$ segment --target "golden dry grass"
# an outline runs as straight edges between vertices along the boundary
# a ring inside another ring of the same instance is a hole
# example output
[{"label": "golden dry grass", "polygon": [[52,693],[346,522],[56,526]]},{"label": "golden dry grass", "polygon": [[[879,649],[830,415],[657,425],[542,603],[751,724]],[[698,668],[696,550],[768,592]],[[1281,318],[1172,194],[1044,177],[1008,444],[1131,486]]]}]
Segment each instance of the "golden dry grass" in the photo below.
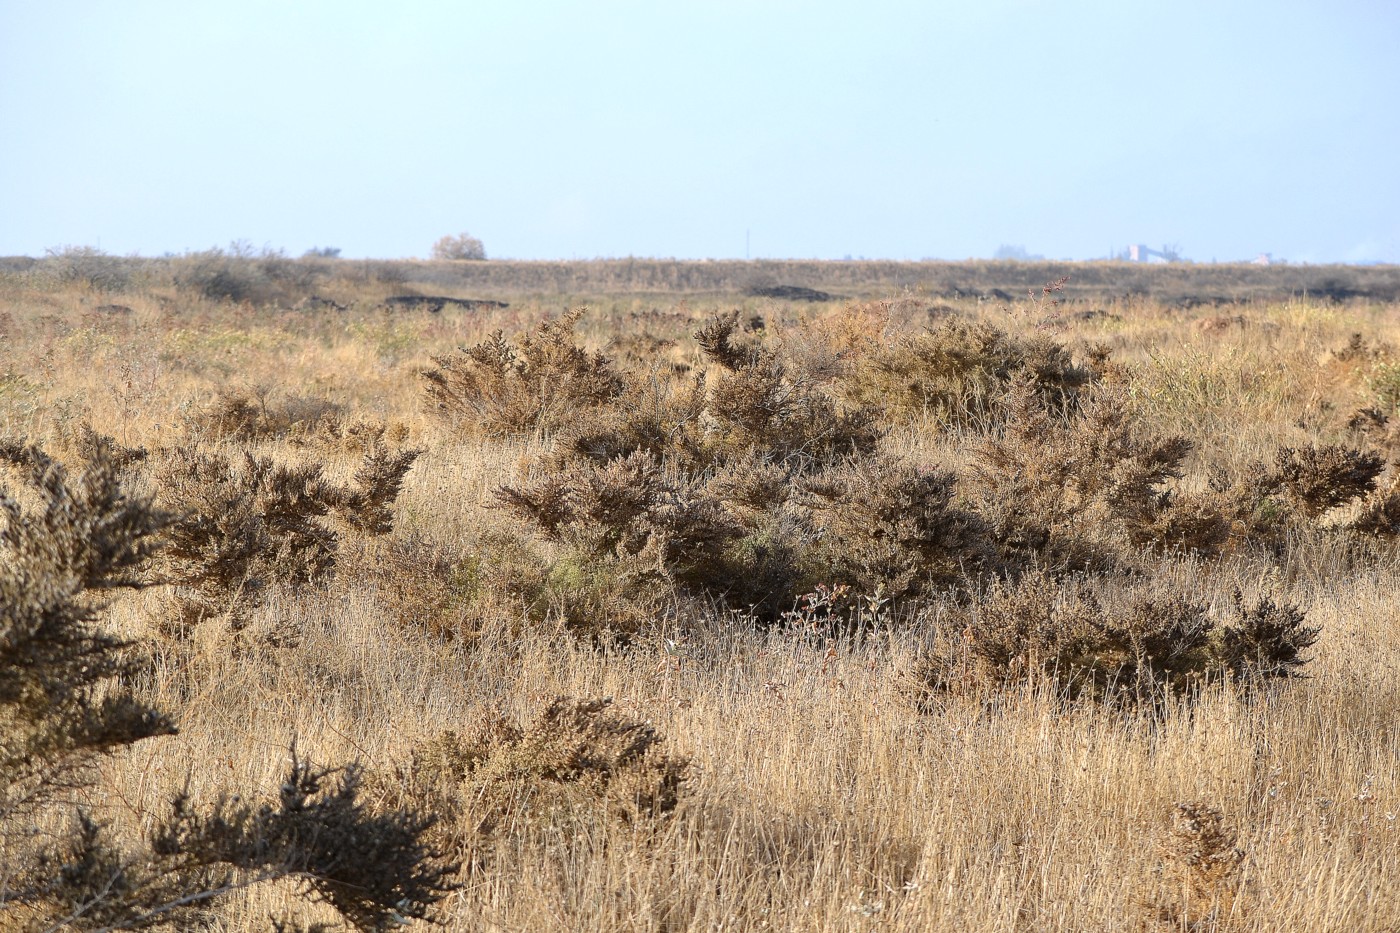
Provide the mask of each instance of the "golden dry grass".
[{"label": "golden dry grass", "polygon": [[[656,725],[668,753],[692,759],[690,790],[670,819],[629,823],[582,814],[502,832],[440,911],[447,928],[473,931],[1076,930],[1400,930],[1400,585],[1393,558],[1358,566],[1321,547],[1270,567],[1252,557],[1164,566],[1182,587],[1223,606],[1235,587],[1296,601],[1323,630],[1304,678],[1246,697],[1222,685],[1160,717],[1089,704],[1067,705],[1032,688],[948,700],[932,713],[919,710],[903,686],[928,637],[918,624],[892,624],[852,638],[799,628],[759,628],[735,612],[692,604],[665,613],[623,650],[572,637],[558,621],[501,599],[466,638],[403,621],[391,587],[352,573],[298,592],[274,591],[236,635],[213,619],[188,644],[165,641],[150,621],[162,609],[157,591],[123,599],[110,615],[117,632],[153,645],[144,694],[178,719],[180,735],[138,744],[109,762],[86,802],[125,833],[136,833],[178,788],[206,801],[226,787],[271,788],[282,778],[291,741],[323,763],[355,759],[386,776],[444,729],[466,729],[490,714],[526,721],[554,696],[613,697],[617,710]],[[518,302],[507,310],[426,312],[253,310],[148,287],[114,297],[11,280],[0,289],[0,433],[59,449],[83,420],[130,447],[178,444],[218,393],[238,390],[288,412],[302,399],[323,400],[345,415],[402,424],[407,443],[427,447],[398,500],[395,539],[425,541],[448,555],[480,555],[508,518],[490,505],[549,445],[539,432],[498,440],[454,433],[425,414],[420,376],[434,355],[477,342],[496,328],[519,333],[561,310],[554,296]],[[1346,417],[1375,400],[1376,364],[1335,358],[1352,333],[1400,347],[1395,305],[1253,304],[1222,324],[1215,309],[1175,310],[1134,299],[1093,317],[967,301],[952,304],[953,313],[1018,333],[1047,332],[1079,353],[1095,342],[1111,347],[1137,418],[1197,442],[1182,488],[1204,488],[1208,470],[1244,471],[1279,447],[1352,440]],[[579,331],[594,349],[647,335],[665,343],[649,358],[700,366],[689,332],[736,298],[660,304],[607,298]],[[1189,839],[1172,832],[1177,803],[1215,807],[1243,857],[1223,885],[1190,868]],[[927,464],[965,464],[968,434],[916,418],[885,440],[885,449]],[[243,891],[218,908],[221,930],[266,930],[268,914],[302,911],[292,886]],[[268,436],[251,446],[290,460],[317,458],[338,481],[352,474],[357,458]],[[747,300],[775,334],[799,334],[834,310]],[[118,315],[93,310],[111,300],[133,309]],[[925,324],[897,318],[893,330]]]}]

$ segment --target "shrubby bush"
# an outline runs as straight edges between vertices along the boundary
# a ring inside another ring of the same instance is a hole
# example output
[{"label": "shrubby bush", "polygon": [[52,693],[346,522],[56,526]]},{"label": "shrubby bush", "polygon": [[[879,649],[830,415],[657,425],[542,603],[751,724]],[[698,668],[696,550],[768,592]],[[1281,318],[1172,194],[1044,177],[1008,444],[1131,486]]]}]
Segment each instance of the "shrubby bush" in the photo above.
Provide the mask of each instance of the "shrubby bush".
[{"label": "shrubby bush", "polygon": [[1199,598],[1162,583],[1119,583],[1086,577],[1062,578],[1038,570],[1012,582],[996,581],[973,601],[952,606],[938,624],[939,641],[913,669],[912,688],[923,703],[942,694],[985,691],[1018,684],[1045,685],[1064,698],[1142,704],[1183,696],[1211,682],[1232,681],[1247,691],[1270,681],[1295,676],[1321,630],[1307,625],[1301,609],[1266,596],[1248,603],[1237,590],[1230,605],[1219,613]]},{"label": "shrubby bush", "polygon": [[584,409],[600,406],[619,396],[624,382],[603,354],[589,353],[575,345],[574,328],[584,311],[578,309],[542,325],[536,333],[513,345],[498,331],[484,342],[452,354],[434,357],[435,368],[423,372],[430,411],[452,423],[493,436],[532,431],[557,429]]},{"label": "shrubby bush", "polygon": [[486,260],[486,255],[484,246],[481,240],[466,233],[455,235],[445,235],[434,243],[431,252],[431,258],[435,260]]},{"label": "shrubby bush", "polygon": [[95,247],[66,245],[47,249],[40,270],[42,275],[50,277],[62,284],[79,283],[96,291],[109,292],[123,291],[132,283],[134,261],[110,255]]},{"label": "shrubby bush", "polygon": [[427,914],[452,888],[453,865],[440,862],[424,840],[435,819],[411,808],[369,809],[362,799],[359,767],[317,769],[296,755],[276,801],[259,802],[259,794],[225,793],[205,807],[178,793],[136,842],[117,843],[98,819],[80,809],[60,832],[37,832],[39,824],[55,825],[70,798],[89,785],[105,757],[135,743],[175,733],[173,718],[144,700],[130,687],[138,668],[132,645],[105,632],[100,622],[110,594],[150,585],[148,566],[175,517],[123,488],[123,461],[98,440],[76,478],[36,447],[0,442],[0,461],[21,483],[16,498],[8,482],[0,486],[0,822],[0,908],[7,930],[188,928],[207,923],[213,902],[250,885],[290,878],[361,930],[384,930]]},{"label": "shrubby bush", "polygon": [[[1065,696],[1134,703],[1184,695],[1213,680],[1251,685],[1294,675],[1318,634],[1298,608],[1265,598],[1220,609],[1187,595],[1142,583],[1172,559],[1214,560],[1245,549],[1265,558],[1281,556],[1300,532],[1385,538],[1400,527],[1395,481],[1378,491],[1381,457],[1344,447],[1285,448],[1235,481],[1185,483],[1193,442],[1144,425],[1124,384],[1130,377],[1102,347],[1090,348],[1086,364],[1047,335],[1015,339],[989,326],[946,321],[919,335],[882,343],[860,329],[879,317],[856,306],[802,332],[741,331],[737,311],[708,320],[693,335],[709,370],[690,374],[625,371],[574,343],[576,312],[513,344],[502,334],[425,374],[429,398],[438,411],[478,432],[542,431],[550,446],[497,494],[498,505],[518,522],[517,559],[534,567],[534,599],[576,632],[631,637],[679,605],[726,606],[772,624],[803,616],[814,592],[856,594],[850,600],[819,599],[828,622],[869,624],[872,618],[928,618],[931,606],[943,606],[936,649],[925,657],[916,680],[926,695],[1043,681]],[[913,461],[881,448],[918,413],[929,429],[956,428],[967,454],[954,468]],[[870,599],[882,607],[875,616],[860,609]],[[1361,502],[1345,522],[1330,518]]]},{"label": "shrubby bush", "polygon": [[858,404],[878,406],[888,418],[901,419],[917,415],[930,416],[945,424],[980,426],[997,423],[1002,413],[1002,399],[1013,381],[1026,374],[1037,398],[1053,411],[1061,413],[1071,410],[1080,390],[1095,381],[1094,369],[1076,362],[1068,349],[1047,335],[1014,336],[987,324],[972,324],[949,317],[920,334],[896,337],[888,341],[871,338],[839,382],[843,397]]},{"label": "shrubby bush", "polygon": [[434,842],[472,867],[481,865],[501,838],[610,820],[639,827],[666,820],[682,802],[688,789],[690,761],[662,751],[663,739],[651,724],[614,713],[610,698],[583,700],[556,696],[528,722],[520,725],[503,716],[488,717],[466,732],[447,730],[416,748],[391,774],[381,775],[380,788],[392,805],[443,814],[433,831]]},{"label": "shrubby bush", "polygon": [[247,243],[234,243],[226,250],[219,247],[171,258],[169,262],[173,282],[181,290],[209,300],[259,305],[276,303],[290,305],[310,294],[325,272],[324,264],[317,261],[291,259],[281,251],[269,250],[255,252]]},{"label": "shrubby bush", "polygon": [[155,565],[163,580],[174,585],[176,602],[174,631],[183,631],[207,616],[221,613],[237,623],[271,585],[299,586],[326,578],[335,570],[344,533],[378,537],[392,530],[393,511],[404,477],[422,451],[415,449],[392,451],[381,443],[369,448],[349,485],[326,481],[321,464],[283,464],[245,452],[238,458],[189,446],[168,450],[155,471],[160,503],[176,516],[165,533],[167,543]]}]

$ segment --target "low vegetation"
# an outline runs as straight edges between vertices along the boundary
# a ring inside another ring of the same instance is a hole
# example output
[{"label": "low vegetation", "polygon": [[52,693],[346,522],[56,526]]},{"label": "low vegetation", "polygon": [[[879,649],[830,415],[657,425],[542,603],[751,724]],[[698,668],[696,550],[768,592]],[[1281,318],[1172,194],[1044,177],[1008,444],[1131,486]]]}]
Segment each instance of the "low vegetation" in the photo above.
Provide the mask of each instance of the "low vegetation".
[{"label": "low vegetation", "polygon": [[862,269],[827,269],[826,298],[750,280],[665,299],[615,290],[562,311],[559,290],[486,299],[495,261],[401,266],[253,253],[238,247],[142,266],[76,248],[0,281],[0,929],[389,929],[424,919],[455,929],[624,930],[1389,930],[1400,924],[1387,892],[1400,884],[1400,762],[1391,739],[1400,690],[1395,582],[1400,543],[1392,306],[1341,297],[1197,308],[1134,297],[1089,299],[1072,278],[998,298],[974,266],[939,268],[967,284],[867,301]]},{"label": "low vegetation", "polygon": [[[275,802],[256,803],[230,790],[203,806],[179,791],[136,839],[119,838],[77,801],[94,781],[102,761],[137,743],[176,733],[175,718],[144,699],[129,685],[140,669],[132,644],[112,636],[102,623],[107,593],[151,585],[145,569],[176,518],[123,488],[120,463],[101,442],[76,478],[38,448],[7,443],[0,456],[19,476],[23,489],[4,488],[5,523],[0,528],[0,709],[5,728],[0,753],[0,836],[6,856],[0,875],[0,903],[7,929],[43,931],[168,928],[202,924],[215,901],[250,885],[293,879],[360,930],[387,930],[408,917],[422,917],[450,891],[451,865],[434,863],[435,854],[421,839],[437,817],[413,810],[370,810],[360,798],[360,767],[318,769],[295,755]],[[20,503],[25,494],[38,501],[28,510]]]}]

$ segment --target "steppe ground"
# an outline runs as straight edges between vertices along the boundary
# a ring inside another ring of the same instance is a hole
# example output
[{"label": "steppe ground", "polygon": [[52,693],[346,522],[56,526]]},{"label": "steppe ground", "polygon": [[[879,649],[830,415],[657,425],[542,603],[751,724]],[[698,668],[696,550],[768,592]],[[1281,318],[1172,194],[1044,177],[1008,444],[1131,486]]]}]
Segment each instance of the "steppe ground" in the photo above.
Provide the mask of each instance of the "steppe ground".
[{"label": "steppe ground", "polygon": [[[1241,543],[1206,556],[1155,557],[1153,574],[1217,607],[1237,590],[1298,605],[1321,631],[1299,676],[1253,691],[1217,682],[1149,711],[1104,700],[1071,701],[1029,683],[920,702],[909,687],[945,604],[932,595],[886,607],[873,592],[849,594],[855,623],[835,625],[809,601],[766,623],[694,586],[620,641],[575,626],[558,607],[440,593],[422,568],[385,573],[375,554],[417,555],[450,573],[491,560],[492,542],[529,540],[547,562],[555,547],[498,505],[497,488],[524,482],[550,452],[555,431],[485,432],[432,414],[422,374],[435,356],[478,344],[496,330],[517,341],[569,308],[586,306],[577,340],[628,368],[680,379],[710,367],[691,335],[714,316],[737,308],[749,342],[779,347],[836,320],[865,321],[889,342],[950,318],[1059,343],[1081,360],[1095,344],[1110,350],[1115,383],[1136,424],[1195,443],[1173,487],[1201,493],[1212,476],[1245,476],[1280,449],[1335,444],[1378,450],[1396,470],[1389,434],[1363,435],[1352,413],[1400,401],[1400,305],[1298,298],[1181,308],[1141,297],[1070,301],[933,297],[914,289],[811,305],[735,294],[447,294],[508,298],[508,308],[385,309],[383,297],[445,286],[328,277],[316,293],[345,306],[218,300],[165,281],[106,289],[19,272],[0,279],[0,433],[62,452],[83,422],[127,447],[156,451],[180,445],[322,463],[331,479],[349,479],[359,452],[314,438],[317,422],[382,424],[399,445],[423,448],[398,497],[391,536],[313,585],[271,588],[237,625],[213,615],[189,631],[171,628],[165,587],[119,598],[107,617],[113,629],[150,647],[152,663],[139,689],[178,720],[179,735],[140,742],[107,762],[86,804],[132,839],[182,786],[200,801],[229,786],[275,793],[292,745],[322,762],[361,761],[391,797],[414,755],[448,729],[468,733],[490,715],[528,723],[555,697],[612,698],[611,712],[653,724],[667,755],[690,760],[677,807],[656,818],[514,813],[475,851],[469,833],[455,855],[469,862],[439,912],[448,929],[517,931],[714,930],[1400,930],[1400,589],[1395,550],[1377,544],[1361,559],[1337,543],[1352,504],[1317,516],[1317,527],[1264,555]],[[925,414],[890,423],[879,450],[921,467],[968,471],[980,430]],[[266,930],[269,916],[304,910],[292,884],[242,890],[218,907],[213,929]],[[1221,884],[1196,887],[1179,803],[1223,815]],[[208,421],[231,396],[251,402],[256,431],[218,433]],[[302,917],[334,919],[314,905]]]}]

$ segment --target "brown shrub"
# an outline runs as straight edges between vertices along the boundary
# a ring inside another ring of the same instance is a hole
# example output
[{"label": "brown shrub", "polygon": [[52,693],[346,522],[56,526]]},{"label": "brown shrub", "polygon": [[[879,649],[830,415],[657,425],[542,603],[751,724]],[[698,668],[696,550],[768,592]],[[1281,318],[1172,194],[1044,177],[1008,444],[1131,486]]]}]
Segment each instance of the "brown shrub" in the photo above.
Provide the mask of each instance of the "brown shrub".
[{"label": "brown shrub", "polygon": [[347,453],[363,455],[380,446],[395,448],[402,447],[409,435],[408,428],[400,422],[387,423],[379,420],[359,418],[348,420],[336,412],[327,412],[301,431],[292,432],[287,441],[293,448],[306,449],[324,454]]},{"label": "brown shrub", "polygon": [[[703,587],[706,582],[726,577],[726,547],[744,533],[733,517],[697,482],[668,474],[661,462],[648,454],[638,452],[602,465],[583,460],[528,485],[502,487],[496,494],[502,507],[537,528],[545,538],[562,543],[567,551],[550,574],[563,593],[574,626],[601,630],[608,620],[575,616],[581,610],[601,608],[596,601],[583,598],[590,591],[612,606],[632,595],[649,606],[670,587]],[[630,627],[642,622],[637,613],[627,613]]]},{"label": "brown shrub", "polygon": [[756,452],[750,452],[748,456],[736,456],[714,473],[706,488],[748,527],[765,515],[781,508],[791,499],[796,491],[797,474],[793,465],[775,461]]},{"label": "brown shrub", "polygon": [[419,448],[400,449],[392,452],[383,443],[373,443],[367,450],[349,486],[330,489],[328,502],[333,507],[336,517],[345,525],[362,536],[386,535],[392,530],[394,506],[401,491],[405,475],[424,451]]},{"label": "brown shrub", "polygon": [[738,346],[732,341],[738,326],[740,312],[735,310],[713,317],[693,335],[703,353],[726,370],[735,371],[751,366],[760,361],[765,355],[758,345]]},{"label": "brown shrub", "polygon": [[1311,518],[1364,496],[1375,488],[1375,481],[1384,468],[1384,459],[1378,455],[1335,445],[1304,448],[1281,448],[1276,455],[1273,469],[1268,475],[1267,484],[1284,492],[1300,512]]},{"label": "brown shrub", "polygon": [[1222,617],[1196,598],[1158,584],[1132,584],[1113,589],[1087,578],[1058,579],[1041,571],[1025,574],[1015,583],[997,582],[970,604],[952,606],[940,624],[938,644],[921,659],[913,674],[914,691],[924,703],[944,692],[978,692],[1026,683],[1052,687],[1059,696],[1139,704],[1187,694],[1210,680],[1233,679],[1248,690],[1272,679],[1292,677],[1306,661],[1301,654],[1315,642],[1320,630],[1306,625],[1303,611],[1265,597],[1248,606],[1237,591],[1229,611]]},{"label": "brown shrub", "polygon": [[498,838],[572,823],[618,820],[634,825],[664,818],[674,812],[685,795],[689,761],[662,753],[662,739],[651,724],[613,714],[610,699],[578,700],[558,696],[526,724],[519,725],[499,717],[487,718],[466,736],[449,730],[414,750],[408,762],[380,780],[387,799],[444,814],[438,837],[445,847],[454,848],[471,863],[480,863]]},{"label": "brown shrub", "polygon": [[1070,409],[1080,389],[1094,381],[1094,371],[1075,363],[1068,349],[1044,334],[1016,337],[986,324],[972,324],[948,317],[920,335],[896,338],[892,344],[869,348],[839,384],[844,398],[859,405],[877,408],[894,421],[927,413],[947,424],[981,426],[999,421],[1001,395],[1020,374],[1028,373],[1036,394],[1051,410],[1062,412]]},{"label": "brown shrub", "polygon": [[1250,606],[1246,604],[1241,593],[1237,589],[1233,596],[1233,617],[1225,620],[1220,628],[1217,663],[1238,680],[1253,684],[1262,679],[1293,677],[1306,661],[1301,654],[1315,643],[1321,632],[1320,628],[1305,625],[1305,613],[1296,606],[1277,602],[1269,596],[1262,597]]},{"label": "brown shrub", "polygon": [[1193,444],[1179,436],[1157,436],[1134,425],[1121,390],[1101,388],[1082,402],[1078,413],[1060,414],[1043,403],[1032,376],[1022,373],[1005,391],[1005,425],[976,446],[971,481],[973,502],[986,517],[1007,563],[1013,567],[1033,564],[1054,569],[1084,570],[1109,569],[1128,559],[1124,543],[1168,551],[1188,547],[1215,548],[1225,541],[1225,517],[1214,515],[1212,499],[1181,499],[1164,486],[1181,475],[1181,466]]},{"label": "brown shrub", "polygon": [[1171,889],[1148,905],[1154,918],[1165,929],[1222,930],[1234,927],[1232,921],[1241,916],[1236,903],[1242,891],[1242,870],[1246,855],[1237,845],[1237,835],[1227,827],[1221,810],[1202,803],[1177,803],[1173,808],[1170,824],[1157,848]]},{"label": "brown shrub", "polygon": [[139,741],[175,732],[172,718],[135,696],[129,685],[139,671],[131,646],[101,630],[102,594],[150,584],[144,572],[169,517],[121,487],[122,464],[99,438],[76,480],[38,448],[0,442],[0,462],[18,471],[37,509],[27,511],[0,486],[0,792],[0,839],[6,858],[0,869],[0,915],[7,930],[195,928],[206,924],[208,904],[232,891],[257,883],[294,879],[361,930],[386,930],[406,917],[423,918],[452,888],[445,880],[456,868],[439,862],[422,838],[434,820],[411,809],[387,809],[371,815],[360,800],[358,768],[314,769],[295,756],[277,805],[247,801],[243,795],[221,794],[207,811],[197,810],[183,793],[170,800],[170,814],[149,820],[139,841],[110,842],[105,828],[81,810],[65,829],[57,820],[59,799],[102,797],[89,783],[99,760]]},{"label": "brown shrub", "polygon": [[310,430],[320,419],[337,414],[337,406],[327,400],[289,397],[277,402],[270,401],[271,390],[264,387],[254,387],[244,392],[222,391],[207,405],[188,414],[185,419],[184,432],[189,441],[230,441],[248,443],[281,438]]},{"label": "brown shrub", "polygon": [[817,543],[805,559],[814,574],[827,567],[830,581],[851,583],[862,593],[899,598],[953,586],[995,566],[996,554],[981,518],[954,503],[955,476],[950,472],[919,467],[890,458],[858,461],[801,482],[803,504],[812,511]]},{"label": "brown shrub", "polygon": [[414,535],[350,541],[343,544],[337,565],[337,583],[350,592],[368,587],[379,594],[383,614],[397,625],[415,628],[444,639],[473,638],[486,626],[505,620],[528,618],[539,622],[548,608],[549,566],[526,542],[501,531],[489,531],[468,548],[449,548]]},{"label": "brown shrub", "polygon": [[137,671],[127,643],[105,632],[99,624],[106,595],[149,585],[145,568],[170,517],[124,488],[122,463],[99,438],[87,466],[75,476],[37,447],[0,440],[0,474],[0,723],[0,842],[9,841],[9,832],[25,833],[22,824],[63,791],[83,782],[92,763],[112,749],[175,731],[171,719],[134,695],[123,682]]},{"label": "brown shrub", "polygon": [[1345,346],[1332,352],[1332,358],[1342,364],[1371,363],[1388,358],[1391,354],[1391,348],[1383,343],[1373,344],[1367,341],[1361,333],[1353,333]]},{"label": "brown shrub", "polygon": [[646,453],[673,463],[698,469],[708,461],[708,454],[704,449],[702,419],[708,393],[703,375],[679,384],[653,373],[647,376],[630,376],[622,393],[609,405],[586,409],[559,432],[545,462],[546,468],[561,469],[574,460],[585,460],[600,464],[639,452]]},{"label": "brown shrub", "polygon": [[454,354],[434,357],[435,368],[422,372],[430,411],[454,425],[464,425],[490,436],[500,436],[540,429],[552,432],[567,423],[579,410],[608,403],[623,390],[623,381],[603,355],[585,351],[574,343],[574,328],[585,309],[576,309],[541,325],[536,334],[511,345],[499,331],[482,343]]},{"label": "brown shrub", "polygon": [[354,591],[369,587],[380,595],[384,614],[397,625],[421,629],[435,636],[450,638],[469,633],[476,615],[481,586],[481,563],[470,555],[459,555],[415,537],[360,541],[341,549],[336,580]]},{"label": "brown shrub", "polygon": [[179,517],[170,527],[158,568],[165,581],[175,584],[180,617],[188,623],[224,611],[236,619],[243,610],[256,603],[267,586],[277,584],[296,586],[324,578],[333,572],[342,536],[327,518],[334,517],[345,527],[365,536],[388,534],[392,526],[392,509],[405,474],[420,453],[414,449],[391,454],[381,446],[367,454],[351,486],[339,486],[324,480],[320,464],[285,465],[244,452],[240,461],[188,447],[169,450],[155,473],[162,503]]},{"label": "brown shrub", "polygon": [[714,383],[705,411],[709,424],[706,442],[723,456],[743,455],[754,450],[775,460],[794,460],[802,464],[820,465],[871,452],[881,436],[872,411],[864,408],[844,409],[818,387],[799,378],[791,378],[785,365],[771,357],[764,357],[722,374]]},{"label": "brown shrub", "polygon": [[1358,514],[1346,526],[1360,534],[1379,539],[1393,539],[1400,535],[1400,471],[1395,471],[1384,487],[1374,490],[1363,500]]},{"label": "brown shrub", "polygon": [[70,426],[66,424],[61,427],[57,440],[59,449],[65,454],[81,463],[90,464],[100,459],[112,461],[118,469],[124,470],[149,458],[149,451],[143,447],[127,447],[117,442],[112,438],[97,432],[86,421]]}]

